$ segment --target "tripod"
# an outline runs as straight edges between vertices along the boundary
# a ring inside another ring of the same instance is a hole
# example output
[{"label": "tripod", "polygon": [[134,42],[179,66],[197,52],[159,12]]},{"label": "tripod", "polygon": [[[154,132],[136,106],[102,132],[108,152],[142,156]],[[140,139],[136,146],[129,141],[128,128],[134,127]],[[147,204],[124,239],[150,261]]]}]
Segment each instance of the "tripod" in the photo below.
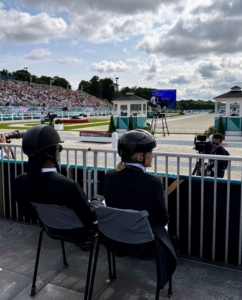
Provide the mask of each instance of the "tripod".
[{"label": "tripod", "polygon": [[[202,176],[201,175],[201,170],[200,168],[202,164],[202,159],[197,159],[196,164],[193,170],[192,175]],[[205,154],[205,153],[204,149],[203,151],[199,151],[198,153],[201,154]],[[207,176],[207,170],[204,171],[204,176]],[[204,163],[204,166],[208,165],[206,164],[208,163]]]},{"label": "tripod", "polygon": [[156,119],[161,118],[162,126],[160,127],[163,131],[163,135],[165,136],[165,128],[169,136],[169,132],[166,120],[165,114],[157,113],[153,113],[152,121],[151,125],[150,130],[151,133],[155,134],[156,128],[157,130],[158,124],[157,126],[158,120]]}]

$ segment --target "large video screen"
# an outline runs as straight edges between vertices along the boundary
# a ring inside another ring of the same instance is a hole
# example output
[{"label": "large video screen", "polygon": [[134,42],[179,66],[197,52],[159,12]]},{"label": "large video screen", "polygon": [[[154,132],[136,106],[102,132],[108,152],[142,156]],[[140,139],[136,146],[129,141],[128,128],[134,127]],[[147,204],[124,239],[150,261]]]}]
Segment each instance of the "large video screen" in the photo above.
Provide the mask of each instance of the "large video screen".
[{"label": "large video screen", "polygon": [[158,105],[162,107],[174,107],[176,104],[176,90],[152,90],[150,94],[150,101],[154,106]]}]

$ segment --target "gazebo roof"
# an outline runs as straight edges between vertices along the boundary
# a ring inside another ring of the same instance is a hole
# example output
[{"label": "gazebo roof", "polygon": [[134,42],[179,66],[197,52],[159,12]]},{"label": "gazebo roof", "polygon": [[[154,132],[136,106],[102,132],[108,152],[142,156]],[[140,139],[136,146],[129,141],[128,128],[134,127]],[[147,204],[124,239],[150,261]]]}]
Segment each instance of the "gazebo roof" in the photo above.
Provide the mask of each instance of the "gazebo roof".
[{"label": "gazebo roof", "polygon": [[134,95],[134,93],[126,93],[126,95],[124,95],[118,98],[111,101],[111,102],[118,101],[138,101],[142,102],[144,101],[148,102],[149,100],[142,98],[138,96]]},{"label": "gazebo roof", "polygon": [[242,94],[241,87],[237,86],[235,86],[231,88],[231,91],[221,95],[213,98],[213,99],[228,98],[242,98]]}]

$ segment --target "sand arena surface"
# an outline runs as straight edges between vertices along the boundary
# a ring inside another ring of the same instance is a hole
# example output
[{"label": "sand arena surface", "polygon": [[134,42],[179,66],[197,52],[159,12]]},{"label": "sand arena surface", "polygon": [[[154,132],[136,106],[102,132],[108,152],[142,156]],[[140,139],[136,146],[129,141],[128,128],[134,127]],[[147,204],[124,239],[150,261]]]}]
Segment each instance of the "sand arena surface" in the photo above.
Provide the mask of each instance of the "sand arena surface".
[{"label": "sand arena surface", "polygon": [[[165,137],[160,133],[155,134],[156,139],[162,142],[158,146],[160,152],[177,153],[178,156],[184,153],[196,154],[196,152],[193,148],[193,146],[178,145],[171,145],[166,142],[172,140],[180,141],[184,140],[189,141],[194,141],[195,134],[203,134],[209,127],[214,125],[214,114],[208,114],[187,115],[169,119],[167,117],[167,123],[170,136],[166,133]],[[86,148],[112,149],[112,143],[99,143],[81,142],[77,140],[65,140],[66,137],[79,137],[79,129],[72,131],[58,131],[64,141],[63,147]],[[240,157],[242,153],[241,148],[234,148],[226,147],[230,154],[230,156],[236,156]],[[157,166],[158,171],[166,172],[165,163],[165,159],[164,156],[159,158]],[[89,127],[81,130],[86,130],[93,131],[91,130],[107,131],[109,126],[105,126],[93,127]],[[168,165],[168,173],[177,173],[177,167],[175,162],[175,166],[172,162]],[[241,171],[234,172],[233,170],[231,178],[241,179]],[[181,174],[188,174],[188,168],[181,166],[180,170]],[[101,154],[98,160],[98,166],[104,165],[104,160]],[[242,171],[241,162],[233,162],[231,166],[240,166]],[[157,129],[159,133],[163,130],[158,127],[162,125],[160,118]],[[12,143],[17,144],[21,144],[22,140],[13,140]],[[89,159],[87,164],[92,165],[93,163],[93,159]],[[77,163],[82,165],[82,159],[78,158]],[[75,163],[74,158],[70,158],[69,163]],[[181,162],[188,162],[188,159],[181,158]],[[195,158],[192,162],[192,170],[195,165]],[[62,162],[66,161],[64,151]],[[109,161],[108,165],[111,166],[113,162]],[[70,154],[74,157],[74,154],[70,150]],[[169,158],[169,161],[176,159],[174,158]],[[3,132],[9,132],[12,130],[6,130]],[[152,123],[148,118],[147,122]],[[109,155],[110,159],[113,155]]]}]

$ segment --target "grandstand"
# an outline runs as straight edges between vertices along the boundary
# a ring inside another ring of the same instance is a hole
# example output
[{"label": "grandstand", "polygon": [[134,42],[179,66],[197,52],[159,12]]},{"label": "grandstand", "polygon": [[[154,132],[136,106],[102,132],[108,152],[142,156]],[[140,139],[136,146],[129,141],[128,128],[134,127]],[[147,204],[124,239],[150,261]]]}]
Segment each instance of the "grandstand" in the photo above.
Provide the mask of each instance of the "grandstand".
[{"label": "grandstand", "polygon": [[0,78],[0,113],[9,113],[27,111],[56,110],[62,110],[64,107],[71,111],[84,111],[88,109],[97,110],[103,109],[112,110],[112,104],[89,94],[83,91],[76,91],[65,89],[61,87],[44,85],[31,83],[25,81],[9,80],[7,81]]}]

